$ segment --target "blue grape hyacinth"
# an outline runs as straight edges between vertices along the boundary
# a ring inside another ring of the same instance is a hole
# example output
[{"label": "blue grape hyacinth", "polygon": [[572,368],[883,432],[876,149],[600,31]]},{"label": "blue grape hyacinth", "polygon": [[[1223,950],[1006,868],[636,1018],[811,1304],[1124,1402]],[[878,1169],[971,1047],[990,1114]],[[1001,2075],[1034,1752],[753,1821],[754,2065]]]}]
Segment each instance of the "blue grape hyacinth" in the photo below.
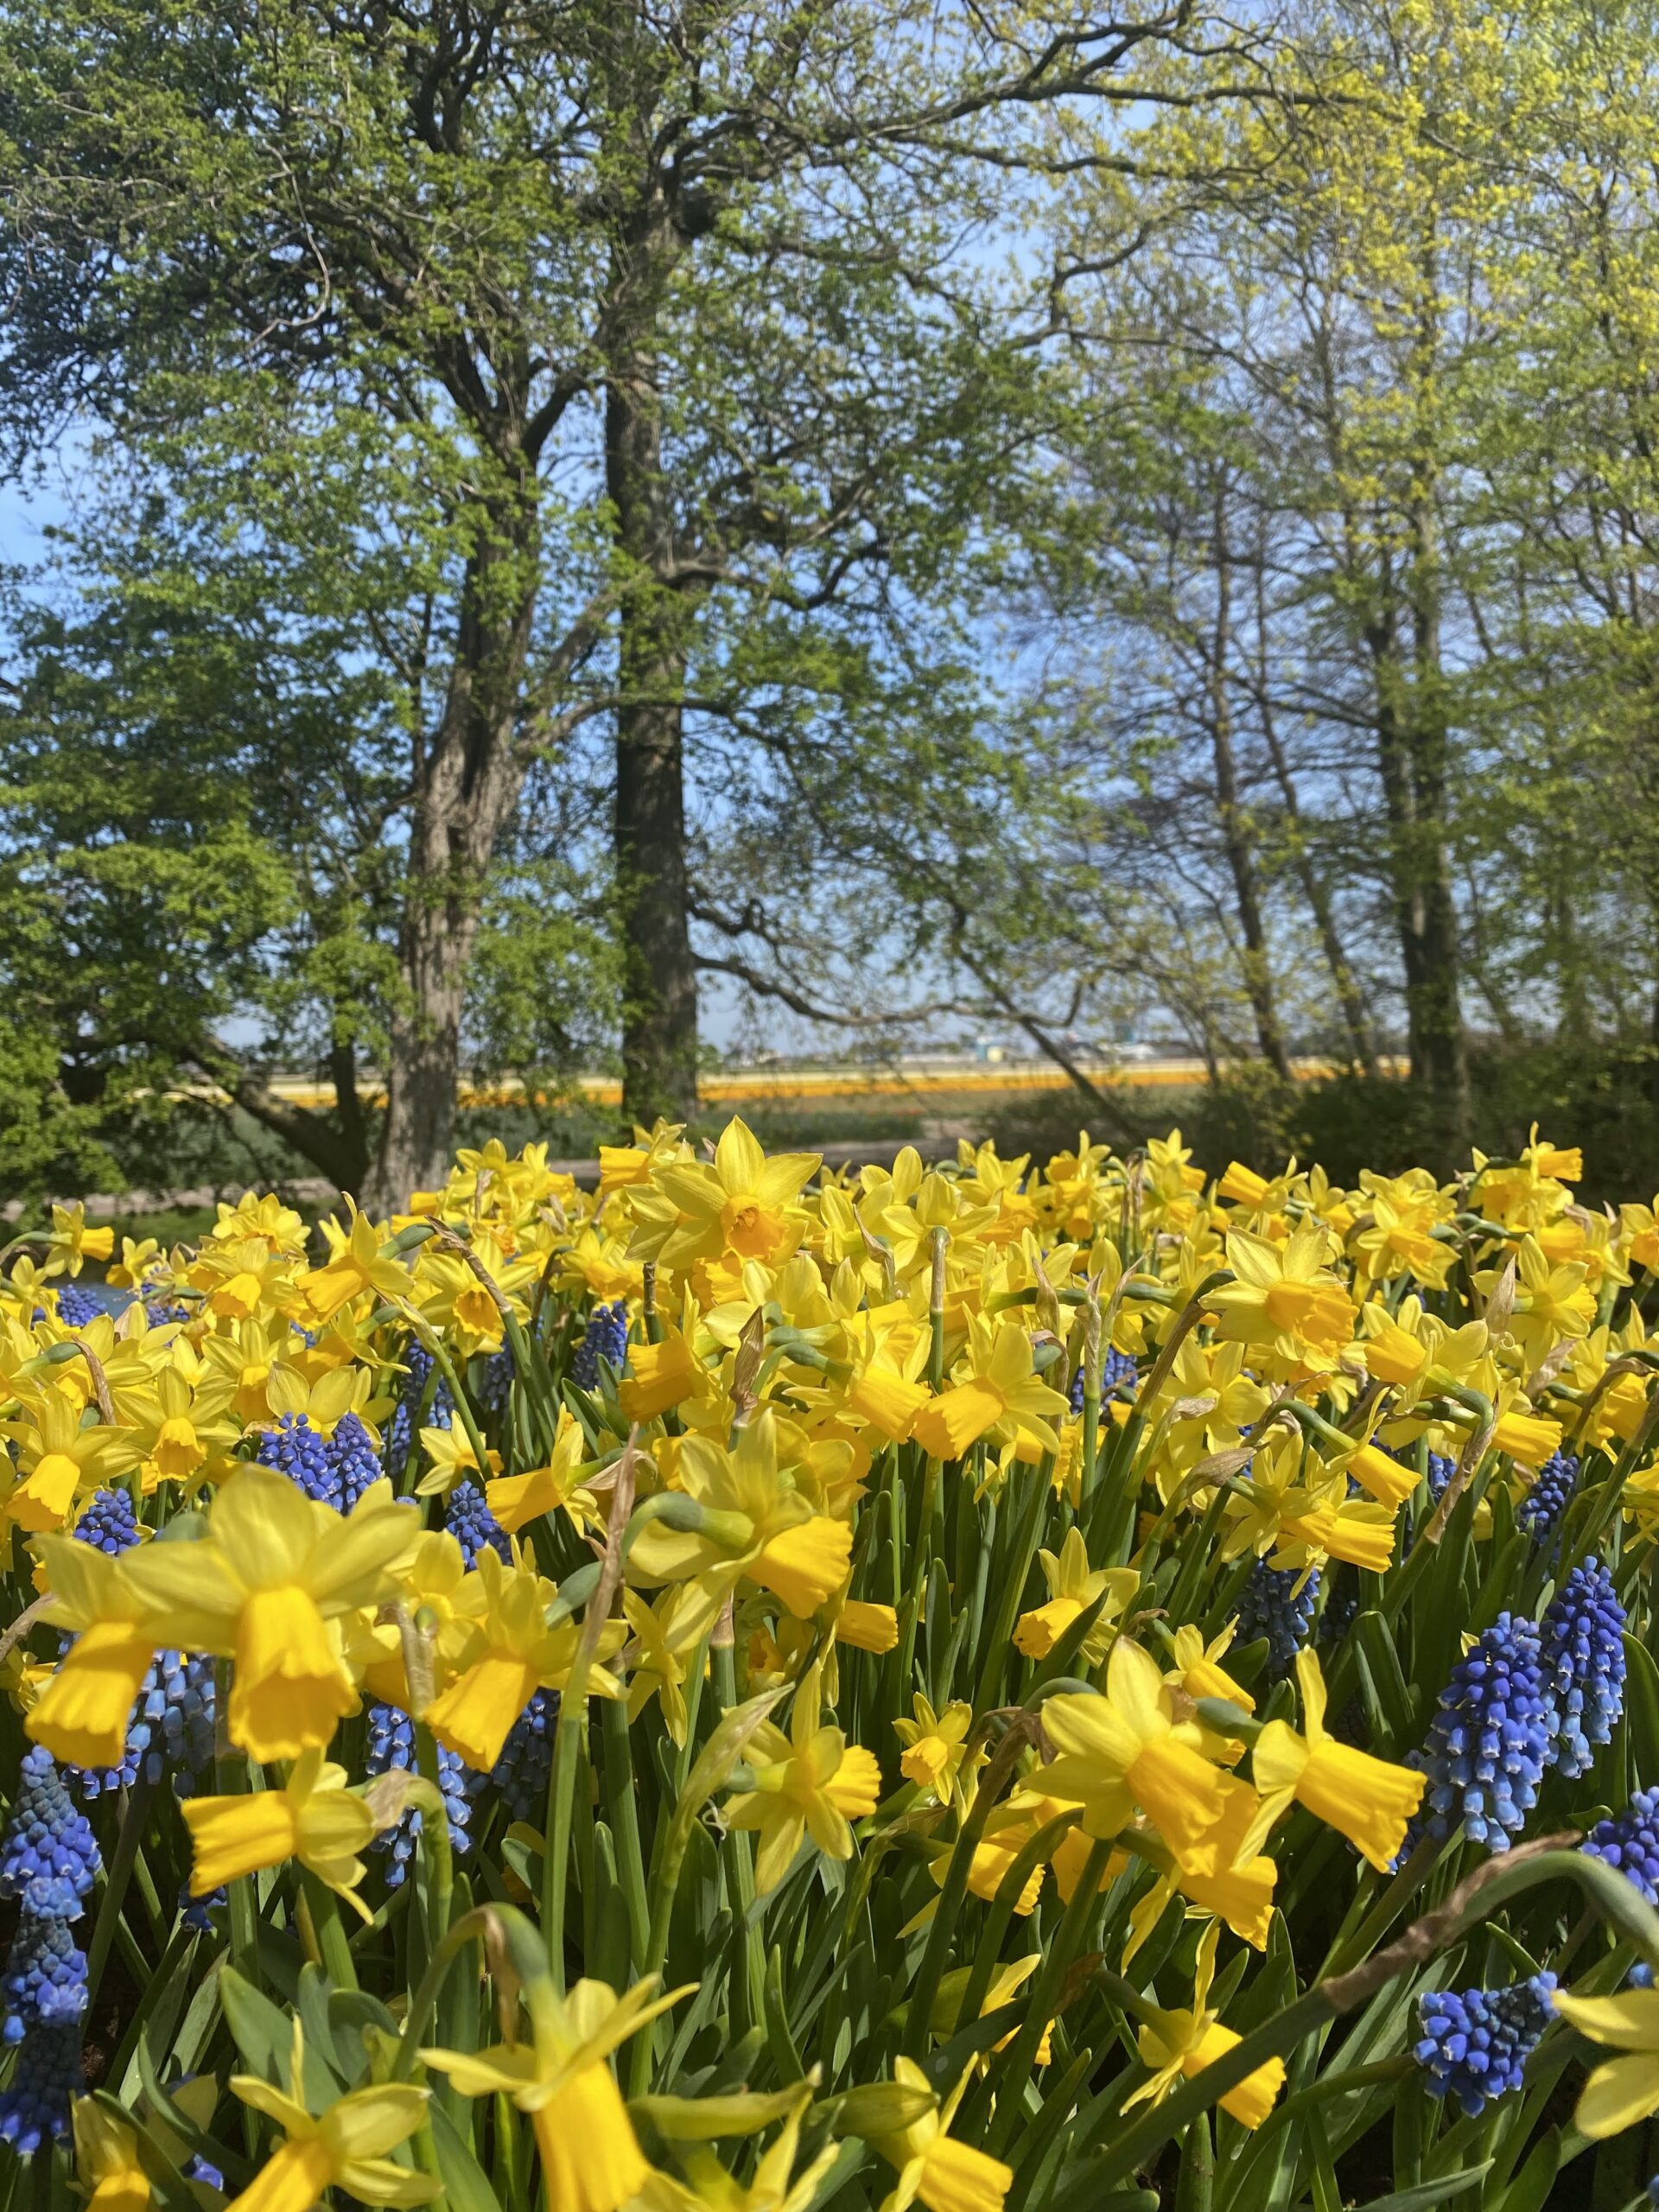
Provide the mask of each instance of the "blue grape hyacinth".
[{"label": "blue grape hyacinth", "polygon": [[22,2042],[27,2033],[41,2024],[79,2021],[87,2007],[87,1958],[73,1942],[65,1919],[23,1914],[0,1980],[0,2039],[9,2045]]},{"label": "blue grape hyacinth", "polygon": [[228,1890],[224,1885],[200,1897],[193,1896],[188,1878],[181,1886],[178,1899],[178,1908],[183,1927],[197,1933],[212,1933],[214,1927],[211,1916],[214,1910],[226,1908],[228,1902]]},{"label": "blue grape hyacinth", "polygon": [[54,1762],[43,1746],[31,1745],[22,1759],[18,1790],[0,1847],[0,1897],[21,1898],[28,1913],[68,1920],[78,1916],[102,1864],[98,1845],[85,1815],[73,1806]]},{"label": "blue grape hyacinth", "polygon": [[83,1330],[106,1310],[105,1304],[91,1289],[73,1282],[67,1282],[59,1286],[57,1293],[57,1317],[62,1325],[73,1330]]},{"label": "blue grape hyacinth", "polygon": [[1412,1752],[1406,1762],[1427,1776],[1424,1813],[1407,1838],[1408,1851],[1422,1833],[1444,1840],[1460,1822],[1472,1838],[1497,1851],[1509,1847],[1535,1802],[1541,1777],[1554,1752],[1555,1715],[1537,1628],[1503,1611],[1453,1669],[1421,1750]]},{"label": "blue grape hyacinth", "polygon": [[505,1563],[511,1560],[511,1541],[491,1510],[483,1493],[471,1479],[462,1478],[449,1494],[446,1511],[446,1528],[459,1541],[466,1565],[470,1570],[481,1550],[491,1549]]},{"label": "blue grape hyacinth", "polygon": [[621,1375],[621,1364],[628,1357],[628,1300],[618,1298],[616,1305],[595,1305],[570,1363],[570,1378],[579,1389],[596,1389],[600,1382],[600,1360]]},{"label": "blue grape hyacinth", "polygon": [[170,1770],[178,1795],[191,1795],[197,1779],[213,1759],[216,1705],[215,1664],[210,1656],[168,1650],[159,1651],[143,1679],[130,1723],[124,1758],[119,1766],[109,1769],[65,1768],[79,1791],[87,1800],[132,1785],[142,1776],[154,1784]]},{"label": "blue grape hyacinth", "polygon": [[[409,1716],[394,1707],[377,1703],[369,1707],[365,1770],[370,1777],[394,1770],[414,1771],[417,1766],[413,1724]],[[445,1747],[438,1747],[439,1785],[448,1813],[451,1848],[458,1856],[471,1849],[469,1827],[473,1800],[485,1779]],[[394,1889],[403,1883],[418,1844],[423,1816],[418,1808],[410,1806],[394,1827],[377,1835],[371,1848],[391,1855],[386,1881]]]},{"label": "blue grape hyacinth", "polygon": [[1419,1999],[1420,2037],[1413,2055],[1428,2074],[1428,2093],[1438,2098],[1454,2095],[1465,2116],[1478,2117],[1487,2102],[1521,2088],[1526,2064],[1554,2014],[1551,2000],[1557,1980],[1552,1973],[1543,1973],[1508,1988],[1426,1992]]},{"label": "blue grape hyacinth", "polygon": [[67,1923],[79,1918],[101,1866],[98,1847],[85,1816],[73,1807],[54,1763],[42,1746],[30,1746],[21,1762],[16,1795],[0,1847],[0,1896],[21,1899],[22,1909],[11,1948],[0,1976],[1,2038],[19,2049],[11,2082],[0,2093],[0,2136],[26,2158],[68,2132],[71,2103],[81,2085],[80,2034],[87,1999],[86,1957],[69,1938]]},{"label": "blue grape hyacinth", "polygon": [[553,1751],[553,1737],[559,1706],[558,1693],[537,1688],[510,1732],[489,1780],[502,1796],[512,1820],[539,1821],[543,1815]]},{"label": "blue grape hyacinth", "polygon": [[1541,1625],[1541,1657],[1554,1701],[1556,1758],[1562,1776],[1574,1779],[1591,1770],[1596,1748],[1606,1745],[1623,1709],[1626,1666],[1624,1638],[1626,1614],[1617,1596],[1610,1571],[1601,1560],[1587,1558],[1568,1575],[1545,1612]]},{"label": "blue grape hyacinth", "polygon": [[126,1491],[101,1488],[96,1491],[73,1529],[73,1537],[111,1556],[117,1556],[136,1545],[140,1539],[132,1497]]},{"label": "blue grape hyacinth", "polygon": [[516,1372],[512,1346],[504,1344],[485,1361],[482,1384],[478,1395],[483,1409],[492,1418],[499,1420],[506,1411]]},{"label": "blue grape hyacinth", "polygon": [[21,2158],[31,2158],[47,2144],[60,2140],[69,2134],[71,2106],[82,2087],[79,2023],[72,2019],[36,2025],[22,2043],[11,2082],[0,2094],[0,2139],[10,2143]]},{"label": "blue grape hyacinth", "polygon": [[1586,1854],[1599,1859],[1623,1872],[1651,1906],[1659,1906],[1659,1787],[1635,1793],[1624,1814],[1599,1821],[1579,1848]]},{"label": "blue grape hyacinth", "polygon": [[[403,1357],[407,1373],[386,1433],[385,1464],[387,1471],[395,1476],[402,1473],[415,1438],[416,1421],[435,1364],[431,1354],[416,1339],[407,1345]],[[447,1382],[440,1376],[421,1425],[445,1429],[453,1426],[454,1403]]]},{"label": "blue grape hyacinth", "polygon": [[308,1497],[348,1514],[383,1471],[369,1433],[355,1412],[342,1414],[331,1434],[325,1436],[306,1415],[283,1414],[276,1428],[261,1433],[255,1454],[259,1462],[289,1475]]},{"label": "blue grape hyacinth", "polygon": [[1559,1538],[1560,1523],[1574,1494],[1580,1470],[1580,1458],[1558,1450],[1547,1460],[1516,1510],[1516,1523],[1530,1534],[1536,1546],[1553,1545]]},{"label": "blue grape hyacinth", "polygon": [[572,1378],[579,1388],[590,1391],[598,1385],[600,1360],[603,1359],[613,1370],[620,1371],[626,1359],[629,1330],[626,1300],[618,1299],[613,1304],[596,1306],[589,1315],[582,1339],[575,1349],[572,1363]]},{"label": "blue grape hyacinth", "polygon": [[1268,1673],[1274,1679],[1287,1675],[1300,1649],[1307,1643],[1322,1580],[1319,1570],[1274,1569],[1263,1559],[1256,1560],[1237,1599],[1237,1643],[1243,1647],[1265,1637],[1268,1643]]}]

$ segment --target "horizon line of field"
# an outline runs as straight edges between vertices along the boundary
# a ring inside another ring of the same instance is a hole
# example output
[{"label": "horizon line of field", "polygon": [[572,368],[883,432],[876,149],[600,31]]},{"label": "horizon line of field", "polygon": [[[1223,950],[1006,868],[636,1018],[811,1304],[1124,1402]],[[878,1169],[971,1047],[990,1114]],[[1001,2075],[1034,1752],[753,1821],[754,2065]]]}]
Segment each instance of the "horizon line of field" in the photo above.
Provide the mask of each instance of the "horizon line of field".
[{"label": "horizon line of field", "polygon": [[[828,1099],[1065,1090],[1071,1085],[1072,1076],[1060,1066],[1003,1063],[890,1068],[829,1068],[711,1071],[699,1077],[699,1100],[707,1104],[738,1103],[747,1100]],[[582,1074],[563,1087],[529,1089],[518,1077],[458,1084],[458,1102],[467,1106],[502,1104],[524,1100],[537,1105],[576,1096],[594,1105],[620,1105],[623,1088],[619,1077]],[[1146,1088],[1192,1085],[1207,1080],[1211,1071],[1200,1058],[1172,1058],[1129,1064],[1078,1062],[1077,1071],[1102,1087]],[[266,1077],[265,1088],[287,1103],[314,1107],[333,1102],[334,1085],[295,1073]],[[1339,1062],[1319,1055],[1293,1058],[1290,1069],[1296,1081],[1315,1081],[1339,1072]],[[356,1085],[359,1098],[371,1104],[385,1100],[384,1080],[364,1074]],[[1391,1057],[1378,1063],[1381,1072],[1402,1075],[1408,1063]],[[180,1095],[222,1096],[214,1085],[182,1086]]]}]

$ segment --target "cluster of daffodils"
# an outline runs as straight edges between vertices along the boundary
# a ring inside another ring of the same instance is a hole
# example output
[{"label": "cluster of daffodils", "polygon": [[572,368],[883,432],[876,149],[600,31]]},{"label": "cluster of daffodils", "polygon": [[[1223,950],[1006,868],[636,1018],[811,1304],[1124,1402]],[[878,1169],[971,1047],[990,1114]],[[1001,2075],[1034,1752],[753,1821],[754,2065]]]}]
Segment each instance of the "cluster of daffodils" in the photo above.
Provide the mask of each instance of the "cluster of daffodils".
[{"label": "cluster of daffodils", "polygon": [[[1238,2209],[1482,2182],[1485,2202],[1538,2204],[1558,2169],[1659,2110],[1659,1668],[1650,1650],[1659,1511],[1659,1207],[1580,1205],[1579,1154],[1538,1141],[1457,1176],[1205,1173],[1175,1134],[1126,1159],[1085,1137],[1041,1168],[983,1147],[835,1176],[810,1154],[770,1157],[740,1121],[701,1148],[665,1124],[601,1154],[595,1188],[491,1145],[385,1223],[346,1206],[313,1230],[273,1196],[245,1198],[194,1246],[121,1245],[68,1208],[13,1241],[0,1274],[3,1795],[0,2142],[97,2204],[302,2212],[320,2201],[569,2212],[903,2212],[1154,2202]],[[1571,2126],[1555,2083],[1587,2069]]]}]

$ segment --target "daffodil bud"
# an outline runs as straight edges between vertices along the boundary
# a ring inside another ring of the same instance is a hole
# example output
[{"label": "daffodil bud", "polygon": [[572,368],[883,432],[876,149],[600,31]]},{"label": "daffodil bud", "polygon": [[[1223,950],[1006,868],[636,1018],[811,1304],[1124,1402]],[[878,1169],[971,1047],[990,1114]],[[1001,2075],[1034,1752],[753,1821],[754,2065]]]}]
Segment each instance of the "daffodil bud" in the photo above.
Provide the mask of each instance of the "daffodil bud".
[{"label": "daffodil bud", "polygon": [[838,2101],[830,2120],[835,2134],[869,2139],[898,2135],[938,2108],[938,2098],[929,2090],[907,2086],[899,2082],[863,2085],[850,2090]]},{"label": "daffodil bud", "polygon": [[935,1170],[924,1176],[917,1196],[915,1208],[918,1218],[928,1229],[948,1229],[957,1219],[958,1210],[957,1194],[955,1184]]}]

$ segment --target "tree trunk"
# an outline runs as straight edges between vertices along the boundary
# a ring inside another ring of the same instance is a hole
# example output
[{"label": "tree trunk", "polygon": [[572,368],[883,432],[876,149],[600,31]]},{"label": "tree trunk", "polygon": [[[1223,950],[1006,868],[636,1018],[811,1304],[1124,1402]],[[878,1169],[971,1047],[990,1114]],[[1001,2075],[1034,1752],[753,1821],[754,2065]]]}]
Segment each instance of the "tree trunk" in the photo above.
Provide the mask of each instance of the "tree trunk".
[{"label": "tree trunk", "polygon": [[1445,1103],[1454,1131],[1467,1116],[1467,1070],[1459,1005],[1458,938],[1445,842],[1445,729],[1443,709],[1422,679],[1427,651],[1438,651],[1438,639],[1427,639],[1419,622],[1414,648],[1420,681],[1409,683],[1402,663],[1391,581],[1384,573],[1382,610],[1365,630],[1376,680],[1378,760],[1390,829],[1389,861],[1404,975],[1411,1077]]},{"label": "tree trunk", "polygon": [[1440,649],[1440,615],[1433,515],[1424,499],[1413,518],[1414,556],[1411,584],[1414,676],[1412,689],[1412,773],[1419,830],[1417,866],[1421,882],[1424,962],[1422,1036],[1429,1085],[1447,1107],[1454,1129],[1460,1133],[1467,1120],[1469,1103],[1468,1071],[1459,1001],[1459,934],[1446,843],[1447,721]]},{"label": "tree trunk", "polygon": [[1367,1007],[1336,925],[1335,911],[1327,883],[1312,860],[1303,833],[1298,791],[1281,739],[1269,689],[1263,561],[1256,565],[1256,629],[1261,655],[1257,671],[1259,715],[1263,737],[1280,792],[1288,830],[1291,861],[1313,918],[1342,1015],[1352,1060],[1367,1076],[1376,1073],[1376,1056]]},{"label": "tree trunk", "polygon": [[651,349],[636,340],[610,367],[606,403],[606,475],[618,543],[627,573],[620,617],[614,843],[622,933],[625,1001],[622,1018],[623,1106],[627,1117],[646,1126],[658,1116],[689,1122],[697,1110],[697,996],[688,916],[683,755],[683,696],[690,610],[686,595],[672,587],[674,524],[670,490],[663,468],[661,404]]},{"label": "tree trunk", "polygon": [[1231,566],[1225,531],[1224,488],[1218,486],[1215,496],[1216,621],[1209,668],[1211,732],[1217,812],[1244,944],[1244,982],[1262,1055],[1282,1079],[1290,1080],[1291,1071],[1278,1016],[1262,916],[1252,831],[1249,818],[1239,804],[1227,674],[1231,643]]},{"label": "tree trunk", "polygon": [[442,1184],[453,1149],[466,975],[476,934],[487,871],[497,840],[517,801],[524,773],[513,741],[535,605],[538,554],[533,473],[526,467],[480,519],[480,535],[464,575],[455,649],[442,715],[429,747],[417,744],[407,882],[399,942],[399,999],[391,1027],[385,1116],[366,1202],[378,1213],[402,1209],[413,1191]]}]

